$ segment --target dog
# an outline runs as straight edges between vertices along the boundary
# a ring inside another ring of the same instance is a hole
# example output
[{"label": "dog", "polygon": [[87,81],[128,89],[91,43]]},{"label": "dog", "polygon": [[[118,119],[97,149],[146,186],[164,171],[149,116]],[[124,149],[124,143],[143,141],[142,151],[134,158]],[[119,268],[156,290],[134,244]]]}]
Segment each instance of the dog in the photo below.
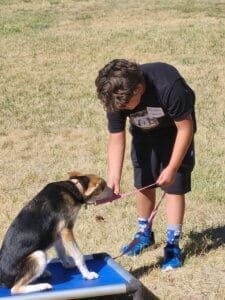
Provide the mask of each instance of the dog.
[{"label": "dog", "polygon": [[47,262],[46,250],[54,246],[57,254],[62,264],[66,268],[72,268],[77,267],[81,273],[84,279],[92,280],[98,278],[98,274],[88,270],[82,254],[75,240],[73,232],[73,228],[78,212],[83,204],[89,204],[95,202],[97,199],[107,197],[111,192],[103,178],[91,174],[85,175],[78,172],[70,172],[68,180],[50,183],[46,186],[29,202],[22,209],[9,227],[3,240],[0,252],[0,286],[10,288],[12,294],[16,294],[34,292],[52,289],[51,285],[47,283],[33,283],[37,278],[52,275],[46,270]]}]

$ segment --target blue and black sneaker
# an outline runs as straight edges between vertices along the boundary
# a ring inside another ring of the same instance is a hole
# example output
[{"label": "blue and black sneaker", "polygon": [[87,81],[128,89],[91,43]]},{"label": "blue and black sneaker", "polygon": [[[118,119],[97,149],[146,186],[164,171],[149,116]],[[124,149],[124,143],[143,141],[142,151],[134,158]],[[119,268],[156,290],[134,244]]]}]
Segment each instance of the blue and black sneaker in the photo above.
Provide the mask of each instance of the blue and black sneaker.
[{"label": "blue and black sneaker", "polygon": [[181,254],[181,249],[176,245],[167,244],[165,248],[164,249],[164,259],[162,265],[162,269],[163,271],[167,271],[174,270],[180,267],[181,267],[182,263]]},{"label": "blue and black sneaker", "polygon": [[[145,233],[139,232],[137,232],[134,236],[133,241],[132,239],[131,244],[135,239],[140,238],[140,239],[137,244],[126,253],[125,254],[125,255],[130,256],[135,256],[143,252],[143,250],[148,248],[154,245],[155,243],[154,234],[153,232],[148,230],[149,231],[143,232]],[[121,253],[122,253],[127,250],[130,244],[128,244],[121,249]]]}]

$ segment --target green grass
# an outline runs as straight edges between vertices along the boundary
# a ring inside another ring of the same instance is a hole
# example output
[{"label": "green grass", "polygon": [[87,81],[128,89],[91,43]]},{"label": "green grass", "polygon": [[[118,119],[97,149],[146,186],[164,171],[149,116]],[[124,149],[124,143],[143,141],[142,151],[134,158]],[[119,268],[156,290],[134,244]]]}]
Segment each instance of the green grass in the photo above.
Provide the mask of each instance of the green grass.
[{"label": "green grass", "polygon": [[[140,279],[159,299],[223,299],[225,294],[224,269],[224,237],[225,233],[224,218],[224,183],[225,173],[224,162],[225,152],[224,148],[225,108],[224,104],[225,52],[225,1],[203,0],[195,1],[177,0],[129,1],[89,0],[38,0],[0,0],[0,41],[1,45],[0,62],[0,144],[1,154],[0,167],[1,239],[12,219],[25,202],[32,197],[48,182],[67,178],[67,172],[74,169],[101,174],[106,177],[107,126],[104,112],[96,96],[94,81],[98,71],[105,63],[115,58],[127,58],[141,63],[153,61],[165,61],[176,66],[196,92],[197,99],[196,106],[198,129],[196,136],[196,166],[193,176],[193,191],[188,196],[182,244],[186,257],[183,269],[171,274],[162,274],[159,268],[165,237],[165,225],[164,206],[161,207],[154,224],[158,248],[150,253],[145,253],[138,258],[122,258],[118,261]],[[81,211],[76,230],[81,247],[87,253],[106,251],[113,256],[117,255],[121,246],[130,239],[136,229],[136,210],[134,204],[134,197],[112,204]],[[122,191],[133,190],[132,170],[129,155],[129,136],[122,180]],[[104,215],[105,221],[100,223],[95,222],[95,214]]]}]

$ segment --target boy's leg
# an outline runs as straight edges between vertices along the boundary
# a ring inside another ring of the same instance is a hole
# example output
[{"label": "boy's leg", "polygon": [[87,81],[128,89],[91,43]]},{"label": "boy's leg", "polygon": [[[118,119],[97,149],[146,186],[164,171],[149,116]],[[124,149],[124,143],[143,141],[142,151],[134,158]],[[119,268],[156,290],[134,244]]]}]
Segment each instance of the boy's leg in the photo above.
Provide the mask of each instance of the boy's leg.
[{"label": "boy's leg", "polygon": [[184,215],[185,207],[185,195],[168,194],[167,192],[166,197],[166,202],[167,224],[167,243],[164,249],[164,260],[162,266],[162,270],[166,271],[176,269],[180,267],[182,263],[181,258],[181,251],[179,247],[179,242],[181,234]]},{"label": "boy's leg", "polygon": [[148,219],[155,206],[155,189],[146,189],[142,191],[137,193],[136,198],[137,213],[140,218]]},{"label": "boy's leg", "polygon": [[[148,223],[148,219],[151,213],[154,208],[155,202],[155,189],[147,189],[137,193],[136,198],[136,202],[138,217],[138,232],[134,235],[134,239],[140,237],[140,241],[126,254],[129,256],[134,256],[139,254],[145,249],[153,245],[154,245],[154,235],[149,224]],[[126,250],[126,249],[128,245],[127,245],[122,248],[122,251]]]},{"label": "boy's leg", "polygon": [[185,197],[184,195],[168,194],[167,192],[165,196],[166,200],[166,206],[167,220],[167,224],[183,224],[184,213],[185,209]]},{"label": "boy's leg", "polygon": [[[166,200],[167,222],[167,243],[164,249],[164,260],[162,265],[162,269],[166,271],[180,267],[182,263],[181,256],[181,250],[179,247],[179,242],[181,234],[184,215],[185,209],[185,194],[191,191],[191,173],[193,169],[195,161],[194,150],[194,142],[192,142],[186,154],[181,166],[176,175],[174,183],[168,187],[164,189],[166,193]],[[161,147],[162,151],[162,156],[164,159],[163,167],[166,167],[168,163],[168,153],[170,153],[165,144],[164,147]],[[167,142],[168,147],[174,148]]]},{"label": "boy's leg", "polygon": [[[127,254],[128,256],[132,256],[140,254],[142,250],[154,244],[154,235],[148,223],[148,219],[155,205],[155,189],[146,189],[136,193],[136,199],[138,228],[138,232],[134,236],[134,238],[140,237],[140,242],[133,247]],[[152,164],[152,160],[154,161],[154,165],[159,171],[160,165],[159,161],[157,161],[156,156],[151,143],[136,143],[132,142],[131,156],[132,162],[134,169],[134,186],[137,188],[141,188],[155,182],[157,177],[153,171]],[[126,249],[127,245],[121,249],[122,251]]]}]

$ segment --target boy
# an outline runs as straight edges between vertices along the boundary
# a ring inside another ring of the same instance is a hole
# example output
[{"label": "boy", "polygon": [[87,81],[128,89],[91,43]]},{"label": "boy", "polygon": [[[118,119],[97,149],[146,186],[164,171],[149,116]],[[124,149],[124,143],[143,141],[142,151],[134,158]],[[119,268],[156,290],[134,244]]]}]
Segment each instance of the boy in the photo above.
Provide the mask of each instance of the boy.
[{"label": "boy", "polygon": [[[194,166],[194,157],[193,134],[196,129],[194,107],[195,97],[194,93],[179,73],[173,66],[160,62],[141,65],[122,59],[115,59],[101,69],[95,82],[98,96],[107,112],[109,134],[108,155],[108,186],[112,188],[115,193],[119,193],[121,176],[124,157],[126,136],[125,131],[126,117],[130,119],[130,132],[132,136],[132,148],[131,155],[134,171],[134,184],[137,189],[155,183],[161,186],[165,192],[167,219],[167,241],[164,251],[164,258],[161,270],[169,270],[176,269],[181,266],[181,250],[179,246],[185,207],[185,194],[191,190],[191,172]],[[154,245],[154,236],[152,230],[147,221],[155,205],[155,189],[147,188],[137,193],[136,203],[137,207],[139,231],[133,237],[138,237],[142,233],[140,241],[134,248],[129,251],[128,255],[132,256],[140,254],[142,250]]]}]

